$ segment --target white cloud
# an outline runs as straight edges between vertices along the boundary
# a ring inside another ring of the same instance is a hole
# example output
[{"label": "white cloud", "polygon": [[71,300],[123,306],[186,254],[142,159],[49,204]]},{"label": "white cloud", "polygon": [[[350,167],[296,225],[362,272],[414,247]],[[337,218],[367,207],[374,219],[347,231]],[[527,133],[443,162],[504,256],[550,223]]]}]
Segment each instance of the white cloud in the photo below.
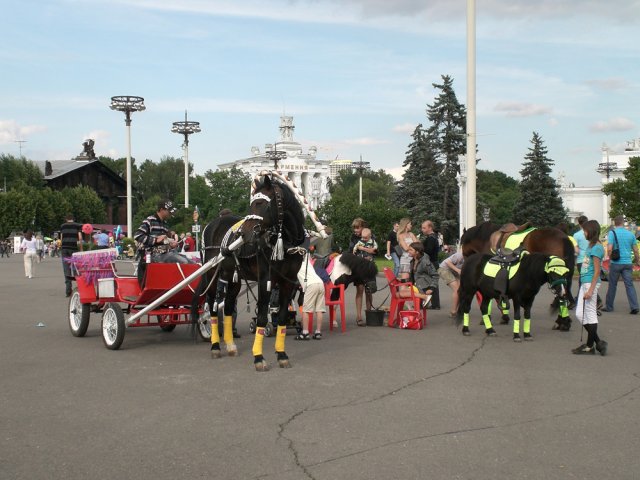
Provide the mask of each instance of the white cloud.
[{"label": "white cloud", "polygon": [[613,118],[606,121],[601,121],[597,122],[589,127],[589,132],[599,132],[622,131],[627,131],[635,129],[635,125],[634,122],[627,118],[621,117],[616,117],[618,118]]},{"label": "white cloud", "polygon": [[46,131],[48,127],[41,125],[19,125],[15,120],[0,120],[0,144],[3,145],[10,144],[18,140],[23,140],[32,134],[40,132]]},{"label": "white cloud", "polygon": [[609,91],[622,90],[626,89],[630,87],[630,83],[625,79],[621,77],[612,77],[608,78],[596,79],[586,81],[587,84],[596,88]]},{"label": "white cloud", "polygon": [[509,117],[523,117],[543,115],[553,113],[553,109],[547,106],[527,103],[523,102],[499,102],[494,108],[495,111],[500,112],[504,112]]},{"label": "white cloud", "polygon": [[[167,2],[163,0],[118,0],[119,3],[143,9],[187,12],[219,16],[258,18],[282,21],[340,24],[366,23],[371,26],[387,28],[413,29],[419,25],[425,30],[424,21],[464,20],[466,12],[466,2],[453,2],[449,0],[299,0],[272,0],[268,2],[261,0],[184,0],[178,2]],[[626,0],[610,0],[606,2],[595,0],[512,0],[508,2],[501,0],[484,0],[476,9],[478,18],[487,17],[502,21],[514,19],[525,21],[534,18],[552,18],[561,16],[607,18],[627,23],[640,16],[640,3]]]},{"label": "white cloud", "polygon": [[397,180],[401,180],[406,170],[406,167],[401,166],[399,167],[389,168],[385,168],[385,173],[387,173],[391,175]]},{"label": "white cloud", "polygon": [[415,124],[409,123],[405,123],[403,124],[394,126],[392,129],[393,132],[405,134],[411,134],[414,132],[417,125]]},{"label": "white cloud", "polygon": [[549,126],[554,127],[558,126],[559,124],[559,122],[557,118],[550,118],[548,122]]},{"label": "white cloud", "polygon": [[369,137],[360,137],[362,138],[347,139],[342,141],[345,145],[358,146],[365,146],[385,144],[390,143],[386,140],[377,139]]}]

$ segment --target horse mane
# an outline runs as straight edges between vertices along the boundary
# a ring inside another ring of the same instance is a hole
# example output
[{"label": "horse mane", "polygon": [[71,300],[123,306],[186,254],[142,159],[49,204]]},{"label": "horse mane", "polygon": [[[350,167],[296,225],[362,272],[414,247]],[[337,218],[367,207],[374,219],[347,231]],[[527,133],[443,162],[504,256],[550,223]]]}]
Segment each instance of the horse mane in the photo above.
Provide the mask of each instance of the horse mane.
[{"label": "horse mane", "polygon": [[351,269],[352,275],[358,278],[370,278],[376,275],[378,272],[375,262],[369,261],[350,252],[344,252],[338,257],[339,261]]},{"label": "horse mane", "polygon": [[[277,178],[268,174],[259,175],[254,178],[254,188],[252,194],[256,194],[265,189],[275,193],[275,188],[279,188],[282,193],[283,216],[282,233],[284,242],[290,245],[297,246],[303,244],[305,239],[304,213],[294,193],[288,185]],[[272,220],[275,224],[277,216],[275,209],[270,210],[274,216]],[[275,205],[275,200],[272,200],[272,205]]]},{"label": "horse mane", "polygon": [[488,241],[490,238],[492,233],[499,229],[499,225],[487,221],[478,225],[471,227],[464,232],[461,238],[461,245],[473,239],[477,238],[483,241]]},{"label": "horse mane", "polygon": [[300,205],[297,199],[289,186],[280,182],[276,182],[280,185],[283,196],[284,211],[283,228],[283,236],[287,242],[297,246],[303,243],[305,239],[304,214]]}]

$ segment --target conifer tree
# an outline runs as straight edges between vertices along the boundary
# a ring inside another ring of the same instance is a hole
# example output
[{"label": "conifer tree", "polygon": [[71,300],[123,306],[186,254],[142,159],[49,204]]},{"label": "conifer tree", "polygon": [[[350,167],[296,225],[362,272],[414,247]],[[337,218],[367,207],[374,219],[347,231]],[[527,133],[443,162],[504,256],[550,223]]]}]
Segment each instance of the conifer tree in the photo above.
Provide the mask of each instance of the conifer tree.
[{"label": "conifer tree", "polygon": [[456,176],[459,170],[458,156],[466,152],[466,109],[458,101],[453,88],[453,78],[443,74],[441,84],[431,84],[440,92],[432,105],[427,105],[427,117],[431,125],[425,129],[420,125],[413,133],[413,141],[409,146],[404,164],[407,169],[399,185],[397,199],[401,206],[409,209],[415,222],[426,218],[433,220],[444,235],[447,242],[452,242],[458,235],[459,208],[458,199],[458,188]]},{"label": "conifer tree", "polygon": [[438,179],[432,172],[442,170],[442,166],[437,161],[432,151],[429,147],[422,124],[418,124],[412,135],[413,142],[409,146],[403,166],[408,167],[402,180],[398,184],[395,193],[395,202],[408,210],[411,217],[417,220],[425,216],[437,222],[442,221],[439,196],[433,194],[440,190]]},{"label": "conifer tree", "polygon": [[567,220],[566,214],[556,181],[551,176],[551,168],[554,162],[547,157],[547,149],[544,145],[541,136],[534,131],[529,151],[525,156],[525,161],[521,170],[520,195],[514,206],[513,213],[514,222],[519,223],[531,222],[532,226],[554,226]]}]

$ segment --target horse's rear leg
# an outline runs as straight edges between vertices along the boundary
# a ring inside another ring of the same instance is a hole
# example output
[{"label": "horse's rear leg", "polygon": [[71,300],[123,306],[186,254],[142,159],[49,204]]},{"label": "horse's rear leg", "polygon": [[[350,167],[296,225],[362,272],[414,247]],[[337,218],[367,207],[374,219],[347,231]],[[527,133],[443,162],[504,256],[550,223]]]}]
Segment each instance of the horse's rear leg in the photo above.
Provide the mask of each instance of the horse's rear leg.
[{"label": "horse's rear leg", "polygon": [[531,318],[531,311],[533,299],[524,305],[524,314],[523,335],[525,341],[529,341],[533,340],[530,330]]},{"label": "horse's rear leg", "polygon": [[267,278],[261,278],[258,282],[259,286],[257,308],[256,329],[252,351],[254,358],[254,366],[257,371],[263,372],[269,370],[269,366],[263,355],[263,345],[265,334],[265,330],[268,320],[268,313],[270,293],[266,288],[267,282]]}]

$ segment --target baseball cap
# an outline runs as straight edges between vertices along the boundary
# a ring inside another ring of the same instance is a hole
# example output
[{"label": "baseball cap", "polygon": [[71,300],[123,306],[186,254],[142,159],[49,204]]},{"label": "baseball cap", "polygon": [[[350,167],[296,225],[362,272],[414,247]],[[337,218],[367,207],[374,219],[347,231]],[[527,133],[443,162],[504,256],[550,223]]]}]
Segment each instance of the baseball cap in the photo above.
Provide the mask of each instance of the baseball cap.
[{"label": "baseball cap", "polygon": [[177,210],[172,201],[168,200],[162,200],[158,205],[158,210],[163,209],[168,210],[170,214],[174,214]]}]

